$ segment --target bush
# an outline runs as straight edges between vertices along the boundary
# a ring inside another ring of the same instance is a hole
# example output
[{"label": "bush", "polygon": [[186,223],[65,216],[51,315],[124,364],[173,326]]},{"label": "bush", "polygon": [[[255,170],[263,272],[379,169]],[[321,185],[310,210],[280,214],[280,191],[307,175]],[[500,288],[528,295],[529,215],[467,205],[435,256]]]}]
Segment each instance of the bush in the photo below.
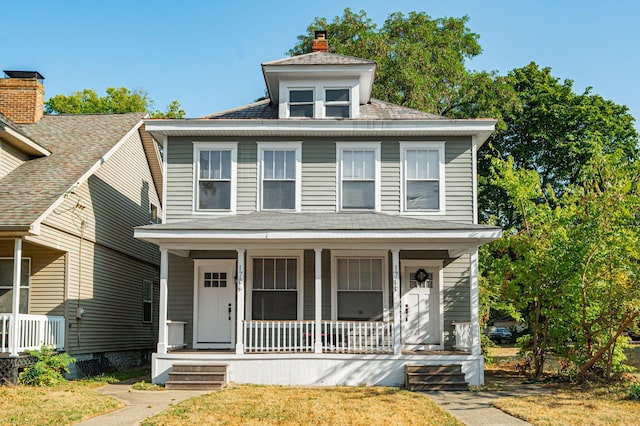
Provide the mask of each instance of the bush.
[{"label": "bush", "polygon": [[628,399],[630,399],[636,401],[640,401],[640,383],[635,383],[630,386],[628,393]]},{"label": "bush", "polygon": [[490,348],[495,347],[495,343],[485,334],[481,334],[481,352],[483,356],[485,364],[493,364],[495,361],[490,352]]},{"label": "bush", "polygon": [[69,372],[68,366],[76,360],[66,353],[57,353],[51,348],[44,346],[39,350],[27,351],[28,354],[37,358],[37,362],[20,373],[19,379],[19,383],[23,385],[42,386],[50,386],[65,381],[63,374]]}]

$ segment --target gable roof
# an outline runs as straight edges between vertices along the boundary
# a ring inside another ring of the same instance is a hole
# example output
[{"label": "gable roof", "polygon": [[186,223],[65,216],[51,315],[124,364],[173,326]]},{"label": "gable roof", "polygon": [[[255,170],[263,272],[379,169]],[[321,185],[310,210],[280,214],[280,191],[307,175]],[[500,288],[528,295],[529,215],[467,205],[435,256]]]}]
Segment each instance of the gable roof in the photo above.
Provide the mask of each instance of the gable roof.
[{"label": "gable roof", "polygon": [[51,154],[48,150],[30,138],[10,119],[0,112],[0,138],[5,140],[27,154],[38,156],[45,156]]},{"label": "gable roof", "polygon": [[327,52],[311,52],[313,53],[304,54],[288,58],[281,59],[262,63],[262,66],[277,66],[300,65],[375,65],[376,61]]},{"label": "gable roof", "polygon": [[[340,121],[349,120],[448,120],[448,118],[437,115],[375,99],[371,99],[370,103],[360,106],[360,118],[351,118],[339,119]],[[268,99],[261,101],[224,111],[212,114],[202,117],[208,119],[248,119],[265,120],[278,119],[278,106],[271,103]],[[308,119],[289,119],[292,120],[310,120]]]},{"label": "gable roof", "polygon": [[49,150],[52,155],[27,161],[0,179],[0,230],[11,230],[28,231],[37,222],[76,184],[90,175],[122,140],[141,126],[144,113],[93,115],[53,115],[45,116],[36,123],[18,126],[22,132]]}]

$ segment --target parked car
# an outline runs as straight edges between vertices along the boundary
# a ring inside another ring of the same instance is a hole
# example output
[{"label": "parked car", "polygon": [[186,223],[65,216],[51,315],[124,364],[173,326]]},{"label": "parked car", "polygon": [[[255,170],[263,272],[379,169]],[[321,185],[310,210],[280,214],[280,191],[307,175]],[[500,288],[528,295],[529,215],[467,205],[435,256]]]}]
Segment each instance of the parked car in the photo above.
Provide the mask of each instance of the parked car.
[{"label": "parked car", "polygon": [[504,327],[492,327],[487,334],[490,339],[498,343],[501,343],[505,341],[510,341],[512,338],[512,332],[508,329]]}]

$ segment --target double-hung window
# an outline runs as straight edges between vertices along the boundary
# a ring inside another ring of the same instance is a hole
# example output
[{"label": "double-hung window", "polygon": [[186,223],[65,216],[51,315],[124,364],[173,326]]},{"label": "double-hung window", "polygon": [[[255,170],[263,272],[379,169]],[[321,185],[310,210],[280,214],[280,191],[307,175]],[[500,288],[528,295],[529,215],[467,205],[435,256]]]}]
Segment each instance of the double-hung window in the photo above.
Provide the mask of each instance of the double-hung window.
[{"label": "double-hung window", "polygon": [[338,182],[339,206],[340,210],[379,210],[380,202],[380,144],[351,144],[337,143],[337,152],[339,168],[338,174],[339,178]]},{"label": "double-hung window", "polygon": [[285,256],[283,257],[252,257],[251,319],[256,320],[298,320],[299,304],[298,290],[302,285],[299,281],[299,257]]},{"label": "double-hung window", "polygon": [[336,320],[375,320],[379,321],[384,319],[384,313],[387,307],[385,293],[385,262],[384,257],[337,257],[335,261],[336,275],[335,279],[336,283],[337,308],[336,315]]},{"label": "double-hung window", "polygon": [[412,143],[401,143],[401,158],[403,165],[402,199],[403,211],[407,212],[444,213],[444,142],[434,142]]},{"label": "double-hung window", "polygon": [[314,89],[289,89],[289,117],[295,117],[314,118]]},{"label": "double-hung window", "polygon": [[[0,312],[7,313],[12,312],[13,292],[13,278],[14,258],[0,258]],[[22,259],[21,267],[20,290],[19,312],[24,314],[28,313],[29,288],[30,280],[30,259]]]},{"label": "double-hung window", "polygon": [[235,211],[235,191],[237,144],[194,143],[195,179],[196,183],[195,194],[195,211]]},{"label": "double-hung window", "polygon": [[260,210],[300,210],[300,177],[301,143],[293,142],[280,144],[264,143],[258,143],[259,167],[258,166],[260,184],[259,195]]},{"label": "double-hung window", "polygon": [[330,118],[346,118],[350,117],[350,90],[347,88],[343,89],[325,89],[325,117]]}]

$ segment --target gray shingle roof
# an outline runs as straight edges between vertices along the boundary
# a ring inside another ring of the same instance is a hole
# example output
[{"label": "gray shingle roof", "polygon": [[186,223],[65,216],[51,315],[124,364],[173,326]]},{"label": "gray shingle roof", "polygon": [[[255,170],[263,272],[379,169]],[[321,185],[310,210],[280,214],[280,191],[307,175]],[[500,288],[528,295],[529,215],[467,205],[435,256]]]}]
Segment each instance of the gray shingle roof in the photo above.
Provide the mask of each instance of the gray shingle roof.
[{"label": "gray shingle roof", "polygon": [[52,155],[27,161],[0,179],[0,226],[23,226],[32,224],[61,196],[129,132],[145,116],[144,112],[128,114],[96,115],[73,115],[45,116],[35,124],[20,125],[19,130],[52,152]]},{"label": "gray shingle roof", "polygon": [[261,65],[265,66],[296,65],[365,65],[377,64],[375,61],[349,56],[326,52],[313,52],[310,53],[282,59],[266,62]]},{"label": "gray shingle roof", "polygon": [[[446,119],[448,118],[401,106],[375,99],[371,99],[370,103],[360,106],[360,117],[352,120],[433,120]],[[278,119],[278,105],[272,105],[268,99],[262,101],[205,116],[202,118],[215,119],[258,119],[262,120],[271,119]],[[306,119],[294,118],[293,120],[304,120]]]},{"label": "gray shingle roof", "polygon": [[420,219],[380,213],[296,213],[270,212],[256,212],[247,214],[192,220],[155,225],[143,226],[139,229],[167,230],[236,231],[374,231],[395,231],[411,230],[434,231],[469,231],[498,230],[498,227],[434,220]]}]

